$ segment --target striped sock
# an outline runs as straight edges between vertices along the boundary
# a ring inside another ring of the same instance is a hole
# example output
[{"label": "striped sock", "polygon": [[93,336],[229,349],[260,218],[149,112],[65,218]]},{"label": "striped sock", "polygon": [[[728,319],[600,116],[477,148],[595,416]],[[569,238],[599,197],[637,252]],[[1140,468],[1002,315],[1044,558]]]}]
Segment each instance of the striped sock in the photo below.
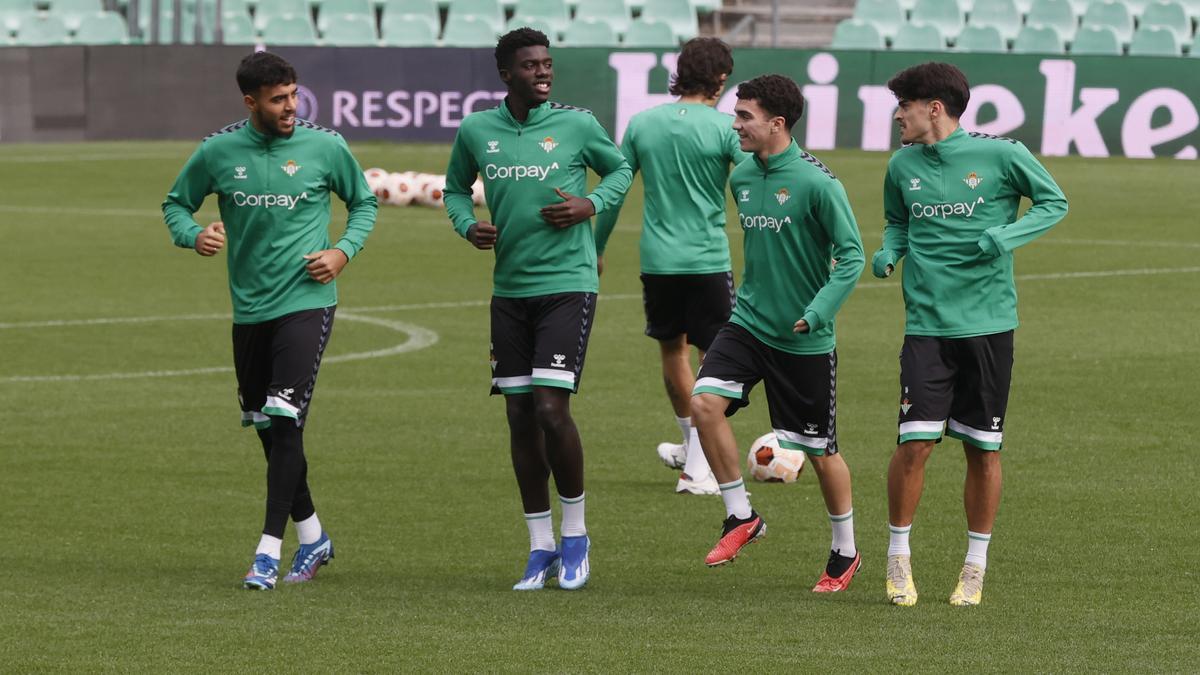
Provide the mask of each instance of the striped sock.
[{"label": "striped sock", "polygon": [[974,532],[968,530],[968,551],[965,560],[968,563],[973,563],[977,565],[982,569],[986,570],[987,562],[987,551],[991,537],[990,533],[985,534]]},{"label": "striped sock", "polygon": [[887,556],[902,555],[911,556],[911,551],[909,545],[909,536],[912,526],[897,527],[889,523],[890,538]]},{"label": "striped sock", "polygon": [[844,514],[839,515],[829,514],[832,532],[831,551],[837,551],[840,556],[853,558],[857,554],[854,537],[853,524],[853,508]]},{"label": "striped sock", "polygon": [[741,478],[729,483],[719,484],[721,495],[725,505],[728,516],[733,516],[739,519],[749,518],[752,512],[748,496],[743,480]]},{"label": "striped sock", "polygon": [[556,549],[553,531],[551,510],[538,513],[528,513],[524,514],[530,537],[530,551],[543,550],[552,551]]},{"label": "striped sock", "polygon": [[586,534],[585,517],[585,497],[582,493],[576,497],[570,498],[559,496],[562,509],[562,517],[561,532],[562,536],[581,536]]}]

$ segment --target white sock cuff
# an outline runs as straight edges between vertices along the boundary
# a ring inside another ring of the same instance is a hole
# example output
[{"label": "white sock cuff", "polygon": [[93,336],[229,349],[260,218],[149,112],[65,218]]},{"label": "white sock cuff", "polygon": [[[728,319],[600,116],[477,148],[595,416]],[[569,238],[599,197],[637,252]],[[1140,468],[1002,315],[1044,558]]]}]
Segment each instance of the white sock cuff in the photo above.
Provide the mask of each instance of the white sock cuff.
[{"label": "white sock cuff", "polygon": [[744,480],[740,478],[735,481],[728,483],[719,483],[718,486],[720,490],[724,491],[732,489],[735,489],[744,485]]},{"label": "white sock cuff", "polygon": [[912,525],[901,527],[895,526],[889,523],[888,527],[891,533],[896,534],[907,534],[912,530]]},{"label": "white sock cuff", "polygon": [[853,517],[853,509],[851,509],[844,514],[838,515],[828,513],[829,518],[831,522],[840,523],[849,520]]},{"label": "white sock cuff", "polygon": [[681,427],[685,428],[689,428],[693,426],[692,419],[689,415],[689,417],[676,417],[677,424]]},{"label": "white sock cuff", "polygon": [[969,539],[979,541],[986,542],[990,542],[991,537],[990,533],[986,534],[973,532],[968,530],[967,534]]},{"label": "white sock cuff", "polygon": [[569,498],[559,495],[560,502],[563,504],[575,504],[584,501],[585,495],[587,493],[580,493],[577,497]]},{"label": "white sock cuff", "polygon": [[543,512],[533,513],[525,513],[524,516],[526,520],[535,520],[545,518],[550,518],[552,514],[552,510],[547,510]]}]

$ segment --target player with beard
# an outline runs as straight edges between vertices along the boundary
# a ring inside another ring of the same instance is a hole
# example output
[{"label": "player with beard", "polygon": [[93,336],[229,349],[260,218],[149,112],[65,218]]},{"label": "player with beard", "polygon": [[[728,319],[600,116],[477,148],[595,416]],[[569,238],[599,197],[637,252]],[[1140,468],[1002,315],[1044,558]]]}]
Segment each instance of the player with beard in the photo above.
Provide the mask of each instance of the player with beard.
[{"label": "player with beard", "polygon": [[[570,395],[578,390],[598,292],[597,259],[589,218],[617,204],[631,184],[631,171],[620,151],[590,112],[548,101],[554,74],[548,38],[540,31],[522,27],[501,37],[495,51],[497,66],[508,93],[501,106],[466,116],[456,136],[447,170],[445,205],[455,230],[479,250],[495,249],[491,322],[492,393],[505,395],[512,461],[530,537],[530,552],[524,574],[513,590],[537,590],[556,575],[561,589],[581,589],[590,576],[589,541],[584,518],[584,475],[582,442],[570,411]],[[553,474],[562,510],[561,547],[555,546],[548,483]],[[482,174],[488,208],[495,223],[475,218],[471,185]],[[603,177],[595,189],[585,195],[588,167]]]},{"label": "player with beard", "polygon": [[[261,52],[245,57],[237,69],[237,81],[250,117],[209,135],[188,160],[163,203],[164,217],[175,244],[211,258],[228,244],[227,263],[233,310],[233,349],[243,426],[255,426],[267,460],[267,493],[265,522],[252,565],[242,581],[246,589],[270,590],[276,585],[284,532],[289,516],[296,524],[299,544],[284,582],[306,582],[334,556],[333,545],[317,516],[308,483],[303,434],[322,354],[329,340],[337,298],[335,279],[362,247],[375,222],[377,204],[360,167],[339,133],[297,118],[297,78],[293,67],[275,54]],[[329,241],[330,193],[336,194],[348,208],[347,229],[335,245]],[[208,194],[217,194],[221,221],[202,227],[193,219]]]}]

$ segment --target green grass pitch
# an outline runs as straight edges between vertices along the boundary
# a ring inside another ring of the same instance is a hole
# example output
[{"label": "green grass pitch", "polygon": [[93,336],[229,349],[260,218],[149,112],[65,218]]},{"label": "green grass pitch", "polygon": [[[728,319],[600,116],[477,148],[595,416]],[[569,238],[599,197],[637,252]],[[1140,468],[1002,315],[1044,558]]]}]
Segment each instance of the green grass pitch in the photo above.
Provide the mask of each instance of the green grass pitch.
[{"label": "green grass pitch", "polygon": [[[508,591],[522,569],[527,540],[509,460],[502,402],[487,396],[490,257],[458,239],[439,210],[383,207],[368,246],[340,279],[341,308],[329,356],[368,353],[436,335],[434,345],[389,356],[329,363],[322,369],[307,436],[314,498],[339,554],[311,585],[256,594],[238,589],[261,524],[265,469],[255,437],[239,425],[231,360],[224,264],[171,246],[158,206],[194,143],[4,146],[0,156],[0,228],[5,248],[0,274],[0,671],[719,671],[1188,671],[1197,668],[1197,399],[1200,395],[1200,238],[1194,206],[1200,166],[1187,161],[1047,160],[1071,201],[1071,214],[1053,232],[1017,253],[1021,319],[1004,457],[1005,491],[993,542],[983,606],[962,611],[946,604],[965,550],[960,444],[948,440],[935,451],[912,537],[920,604],[910,609],[887,606],[882,589],[887,530],[884,472],[895,442],[897,371],[903,316],[898,280],[864,278],[839,316],[839,437],[854,479],[857,534],[865,565],[849,592],[826,598],[809,593],[827,554],[830,531],[813,475],[792,486],[752,485],[753,499],[772,532],[731,566],[710,571],[701,563],[725,515],[718,499],[674,495],[674,475],[659,464],[653,446],[678,434],[661,386],[655,344],[644,336],[635,246],[641,199],[637,182],[610,247],[586,370],[573,408],[586,448],[593,578],[582,593]],[[883,153],[819,152],[843,181],[853,201],[868,255],[880,245]],[[363,144],[354,147],[363,167],[444,171],[447,146]],[[741,445],[769,429],[760,389],[752,406],[732,419]],[[139,372],[201,370],[191,375],[140,377]],[[738,271],[742,236],[730,228]],[[200,220],[216,215],[211,199]]]}]

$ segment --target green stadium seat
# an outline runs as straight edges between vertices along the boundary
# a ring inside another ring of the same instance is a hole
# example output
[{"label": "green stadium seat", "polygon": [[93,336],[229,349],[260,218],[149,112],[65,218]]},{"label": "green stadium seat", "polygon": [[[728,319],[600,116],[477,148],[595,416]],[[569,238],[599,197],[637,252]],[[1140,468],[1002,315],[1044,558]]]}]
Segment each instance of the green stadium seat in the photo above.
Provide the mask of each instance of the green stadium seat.
[{"label": "green stadium seat", "polygon": [[936,26],[925,24],[910,24],[902,25],[893,41],[891,46],[892,50],[911,51],[944,51],[946,47],[946,41],[944,37]]},{"label": "green stadium seat", "polygon": [[237,45],[249,45],[257,42],[252,20],[248,14],[232,13],[226,13],[222,20],[222,39],[224,44]]},{"label": "green stadium seat", "polygon": [[909,18],[910,25],[923,24],[931,26],[937,29],[943,38],[952,41],[958,34],[964,24],[963,14],[955,0],[918,0],[918,1]]},{"label": "green stadium seat", "polygon": [[1181,45],[1187,43],[1192,36],[1191,20],[1182,4],[1167,0],[1162,0],[1146,6],[1141,15],[1138,25],[1139,29],[1153,27],[1167,29],[1173,33],[1177,43]]},{"label": "green stadium seat", "polygon": [[382,4],[382,16],[386,18],[388,14],[418,16],[425,17],[440,26],[440,16],[436,0],[384,0]]},{"label": "green stadium seat", "polygon": [[495,46],[500,29],[494,28],[490,22],[480,17],[473,15],[460,15],[451,13],[448,16],[442,39],[443,46],[466,47],[478,47]]},{"label": "green stadium seat", "polygon": [[1140,16],[1145,9],[1150,5],[1153,0],[1120,0],[1126,7],[1132,16]]},{"label": "green stadium seat", "polygon": [[1118,0],[1095,0],[1088,7],[1082,18],[1081,27],[1106,27],[1112,30],[1121,44],[1128,44],[1132,37],[1134,23],[1131,14],[1123,3]]},{"label": "green stadium seat", "polygon": [[668,24],[658,21],[651,21],[640,17],[631,22],[624,38],[622,45],[626,47],[656,48],[679,47],[679,41]]},{"label": "green stadium seat", "polygon": [[968,24],[959,34],[955,47],[955,51],[972,52],[1003,53],[1007,51],[1007,41],[995,26],[982,26]]},{"label": "green stadium seat", "polygon": [[1078,29],[1069,51],[1073,55],[1122,55],[1121,43],[1112,29],[1105,26],[1083,26]]},{"label": "green stadium seat", "polygon": [[969,16],[968,25],[975,26],[990,26],[996,28],[1005,41],[1010,41],[1015,38],[1022,25],[1022,18],[1013,0],[978,0]]},{"label": "green stadium seat", "polygon": [[1182,56],[1182,50],[1174,32],[1166,28],[1146,27],[1141,27],[1134,32],[1129,49],[1129,56]]},{"label": "green stadium seat", "polygon": [[1078,25],[1078,18],[1070,0],[1034,0],[1034,4],[1026,16],[1026,26],[1044,26],[1053,28],[1061,39],[1069,42],[1073,39]]},{"label": "green stadium seat", "polygon": [[690,3],[694,11],[701,14],[709,14],[720,8],[722,4],[720,0],[690,0]]},{"label": "green stadium seat", "polygon": [[601,20],[609,24],[618,35],[624,35],[627,30],[632,19],[630,9],[624,0],[588,0],[579,5],[576,11],[575,20]]},{"label": "green stadium seat", "polygon": [[1088,7],[1094,0],[1068,0],[1071,5],[1074,12],[1077,17],[1081,17],[1086,11]]},{"label": "green stadium seat", "polygon": [[89,15],[80,16],[81,21],[73,39],[75,44],[100,45],[129,44],[128,30],[124,18],[116,12],[99,11]]},{"label": "green stadium seat", "polygon": [[906,11],[901,8],[898,0],[859,0],[854,9],[853,19],[872,24],[880,35],[890,39],[905,22]]},{"label": "green stadium seat", "polygon": [[857,19],[847,19],[838,23],[835,29],[831,47],[838,49],[852,49],[881,50],[886,48],[884,38],[874,24]]},{"label": "green stadium seat", "polygon": [[570,22],[570,15],[565,0],[518,0],[514,10],[514,16],[520,16],[540,20],[545,24],[550,26],[552,31],[549,35],[557,35],[565,31]]},{"label": "green stadium seat", "polygon": [[270,17],[261,32],[262,43],[273,46],[314,46],[319,44],[314,26],[307,15],[284,14]]},{"label": "green stadium seat", "polygon": [[36,17],[36,13],[33,9],[21,10],[0,8],[0,37],[10,37],[18,31],[21,24],[28,20],[32,20]]},{"label": "green stadium seat", "polygon": [[438,26],[435,20],[423,15],[410,15],[395,13],[389,13],[386,8],[381,25],[382,44],[386,46],[407,47],[424,47],[437,46]]},{"label": "green stadium seat", "polygon": [[[326,28],[321,34],[322,44],[329,46],[355,47],[362,46],[377,46],[379,42],[373,15],[369,16],[361,14],[332,15],[326,23]],[[323,13],[328,10],[322,8]]]},{"label": "green stadium seat", "polygon": [[57,16],[62,19],[69,32],[73,33],[77,31],[84,17],[94,15],[98,12],[104,11],[102,0],[53,0],[47,13]]},{"label": "green stadium seat", "polygon": [[518,28],[527,27],[541,32],[547,36],[552,43],[557,42],[559,33],[552,25],[543,18],[515,15],[506,22],[505,31],[511,31]]},{"label": "green stadium seat", "polygon": [[577,19],[570,24],[565,32],[562,42],[564,46],[587,47],[618,47],[619,43],[616,32],[607,21],[593,19]]},{"label": "green stadium seat", "polygon": [[1018,53],[1064,54],[1064,40],[1052,26],[1033,25],[1026,25],[1018,34],[1013,44],[1012,51]]},{"label": "green stadium seat", "polygon": [[1020,15],[1023,16],[1027,15],[1031,9],[1035,0],[1015,0],[1014,3]]},{"label": "green stadium seat", "polygon": [[259,0],[254,17],[255,26],[261,32],[265,30],[266,24],[281,16],[300,16],[307,19],[311,19],[311,10],[306,0]]},{"label": "green stadium seat", "polygon": [[41,46],[70,44],[68,29],[62,19],[54,15],[44,15],[42,16],[29,16],[26,20],[22,21],[15,37],[15,43],[24,46]]},{"label": "green stadium seat", "polygon": [[684,40],[696,37],[699,33],[698,19],[688,0],[646,0],[640,18],[647,21],[659,21],[669,25],[677,40]]},{"label": "green stadium seat", "polygon": [[[498,34],[504,29],[504,12],[498,0],[453,0],[449,6],[447,16],[447,30],[449,26],[449,19],[455,17],[474,17],[487,23],[492,32]],[[492,38],[491,42],[495,43],[495,38]]]},{"label": "green stadium seat", "polygon": [[[317,19],[317,29],[323,35],[330,27],[330,19],[350,15],[368,18],[373,26],[375,16],[374,9],[369,0],[325,0],[320,7]],[[351,31],[361,30],[352,28]]]},{"label": "green stadium seat", "polygon": [[907,13],[911,13],[911,12],[915,7],[917,0],[898,0],[901,8],[903,10]]},{"label": "green stadium seat", "polygon": [[1191,43],[1189,52],[1189,56],[1193,58],[1200,58],[1200,31],[1198,31],[1195,36]]},{"label": "green stadium seat", "polygon": [[[173,44],[174,14],[169,10],[160,10],[159,33],[158,44]],[[195,15],[185,10],[181,16],[180,27],[180,38],[177,44],[193,44],[195,40]],[[150,23],[152,14],[148,13],[143,16],[140,24],[144,43],[151,43],[152,33]]]},{"label": "green stadium seat", "polygon": [[1188,16],[1194,20],[1200,20],[1200,0],[1179,0],[1181,5],[1183,6]]}]

